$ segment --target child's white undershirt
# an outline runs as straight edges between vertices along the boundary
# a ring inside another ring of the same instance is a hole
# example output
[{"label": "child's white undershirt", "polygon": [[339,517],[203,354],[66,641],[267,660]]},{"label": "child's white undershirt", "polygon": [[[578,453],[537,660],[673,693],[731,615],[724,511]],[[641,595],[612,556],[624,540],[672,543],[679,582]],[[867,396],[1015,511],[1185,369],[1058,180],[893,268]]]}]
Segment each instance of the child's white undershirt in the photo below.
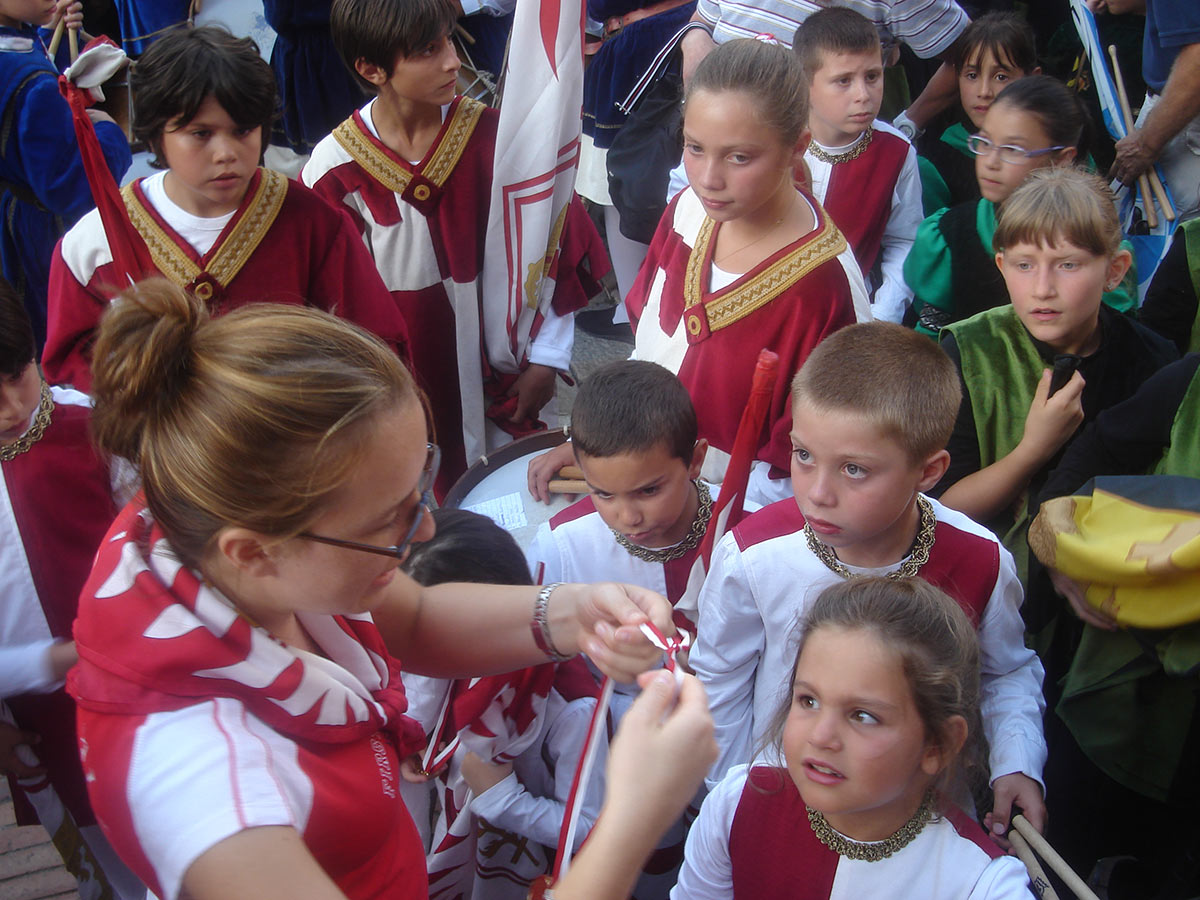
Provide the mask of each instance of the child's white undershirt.
[{"label": "child's white undershirt", "polygon": [[215,217],[202,217],[194,215],[181,208],[170,199],[165,189],[165,172],[160,172],[144,179],[141,184],[145,197],[166,223],[200,255],[204,256],[211,250],[219,236],[233,216],[234,212]]}]

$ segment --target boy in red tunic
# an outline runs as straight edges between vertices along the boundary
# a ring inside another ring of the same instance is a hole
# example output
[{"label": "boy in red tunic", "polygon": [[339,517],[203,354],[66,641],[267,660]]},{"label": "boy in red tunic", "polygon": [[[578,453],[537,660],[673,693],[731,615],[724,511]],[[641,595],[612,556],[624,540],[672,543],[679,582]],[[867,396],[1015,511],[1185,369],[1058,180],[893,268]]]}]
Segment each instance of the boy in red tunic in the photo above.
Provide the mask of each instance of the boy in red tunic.
[{"label": "boy in red tunic", "polygon": [[[347,218],[300,185],[258,165],[275,108],[275,77],[251,39],[236,39],[217,28],[199,28],[163,36],[140,60],[133,76],[135,134],[148,143],[167,172],[136,181],[122,190],[126,208],[157,272],[194,293],[215,312],[225,312],[254,301],[311,305],[333,312],[375,333],[404,357],[408,353],[405,321],[388,295]],[[50,381],[90,390],[91,341],[100,315],[123,280],[97,212],[85,216],[60,242],[51,266],[48,335],[42,364]]]},{"label": "boy in red tunic", "polygon": [[809,127],[813,138],[804,154],[813,192],[850,243],[871,291],[874,318],[900,322],[910,305],[913,295],[903,279],[903,265],[922,219],[921,191],[916,152],[906,138],[890,125],[877,119],[883,92],[883,66],[878,35],[871,22],[853,9],[831,8],[814,13],[797,28],[792,50],[800,57],[809,80]]},{"label": "boy in red tunic", "polygon": [[430,399],[434,424],[443,456],[438,489],[445,491],[469,464],[507,439],[542,427],[537,414],[553,396],[556,372],[569,369],[574,332],[571,313],[585,305],[609,265],[594,228],[577,201],[568,205],[552,300],[542,305],[527,339],[511,323],[510,336],[520,372],[484,352],[494,336],[486,334],[482,275],[495,157],[498,113],[455,92],[459,60],[450,38],[456,19],[455,8],[444,0],[356,0],[332,5],[332,35],[345,63],[374,98],[318,144],[302,174],[303,181],[336,206],[350,210],[393,297],[403,311],[414,337],[413,370]]}]

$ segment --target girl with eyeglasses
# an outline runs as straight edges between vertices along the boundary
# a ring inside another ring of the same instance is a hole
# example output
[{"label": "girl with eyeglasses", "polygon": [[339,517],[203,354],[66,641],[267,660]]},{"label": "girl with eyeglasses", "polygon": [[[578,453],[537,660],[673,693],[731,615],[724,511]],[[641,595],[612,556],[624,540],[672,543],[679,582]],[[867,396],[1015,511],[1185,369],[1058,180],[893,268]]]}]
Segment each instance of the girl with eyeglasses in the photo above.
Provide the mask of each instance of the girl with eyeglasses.
[{"label": "girl with eyeglasses", "polygon": [[399,662],[419,673],[447,677],[504,672],[586,651],[596,663],[624,680],[662,658],[636,628],[649,619],[670,632],[670,607],[657,594],[614,585],[420,587],[397,568],[411,543],[432,537],[434,524],[424,508],[439,456],[427,434],[427,414],[411,376],[387,346],[355,326],[311,308],[256,303],[213,320],[199,300],[165,282],[146,282],[116,299],[101,321],[94,362],[94,434],[101,449],[137,463],[144,486],[107,533],[80,601],[75,633],[80,660],[68,682],[79,705],[80,743],[96,815],[122,857],[160,898],[425,898],[428,892],[423,848],[399,794],[400,761],[420,747],[422,731],[407,715]]},{"label": "girl with eyeglasses", "polygon": [[[1010,302],[1005,283],[993,260],[993,242],[998,212],[1012,193],[1037,169],[1068,165],[1087,159],[1091,133],[1089,116],[1077,94],[1051,76],[1031,75],[1010,84],[991,103],[977,132],[968,138],[967,146],[975,156],[975,172],[982,197],[938,211],[922,223],[904,267],[905,280],[913,290],[917,330],[934,336],[946,325]],[[1124,313],[1136,308],[1136,281],[1131,273],[1104,296],[1105,303]]]}]

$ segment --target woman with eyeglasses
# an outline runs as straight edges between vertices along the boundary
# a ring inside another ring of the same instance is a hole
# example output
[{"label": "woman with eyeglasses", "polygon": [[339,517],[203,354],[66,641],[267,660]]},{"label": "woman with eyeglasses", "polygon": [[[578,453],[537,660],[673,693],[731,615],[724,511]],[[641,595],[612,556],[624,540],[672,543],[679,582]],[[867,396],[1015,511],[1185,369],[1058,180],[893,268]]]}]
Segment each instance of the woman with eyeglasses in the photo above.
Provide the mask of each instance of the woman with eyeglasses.
[{"label": "woman with eyeglasses", "polygon": [[[1089,114],[1076,93],[1051,76],[1031,75],[1015,81],[1001,91],[984,115],[978,131],[967,139],[967,147],[975,156],[975,170],[982,197],[935,212],[922,223],[904,267],[905,281],[913,289],[917,331],[934,336],[946,325],[1009,302],[1009,295],[994,258],[992,239],[997,227],[997,212],[1031,172],[1045,167],[1080,163],[1087,159],[1091,132]],[[1132,274],[1104,296],[1104,302],[1122,313],[1136,307],[1136,280]]]},{"label": "woman with eyeglasses", "polygon": [[636,629],[646,619],[669,631],[670,607],[656,594],[619,586],[500,587],[448,585],[423,590],[397,568],[411,544],[434,534],[427,506],[439,454],[427,435],[427,411],[408,371],[382,343],[355,326],[308,308],[257,303],[214,320],[195,298],[162,281],[135,286],[112,304],[101,323],[94,359],[95,435],[101,448],[138,464],[144,489],[121,513],[103,542],[81,600],[75,634],[81,661],[68,680],[79,707],[80,744],[96,814],[119,853],[160,899],[427,897],[424,852],[398,791],[400,761],[417,750],[424,735],[406,711],[398,667],[443,676],[494,674],[581,652],[625,680],[661,658]]}]

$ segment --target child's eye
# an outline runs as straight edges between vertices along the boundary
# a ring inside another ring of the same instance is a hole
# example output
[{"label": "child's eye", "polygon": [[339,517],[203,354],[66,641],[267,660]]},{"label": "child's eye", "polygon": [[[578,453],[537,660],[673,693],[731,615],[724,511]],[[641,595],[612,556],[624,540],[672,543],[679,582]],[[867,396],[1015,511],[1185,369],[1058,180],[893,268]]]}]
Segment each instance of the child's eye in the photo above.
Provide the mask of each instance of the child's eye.
[{"label": "child's eye", "polygon": [[805,709],[817,709],[819,705],[818,701],[812,696],[808,694],[796,694],[794,697],[794,703],[798,708]]},{"label": "child's eye", "polygon": [[974,71],[968,71],[963,73],[962,77],[969,81],[973,81],[977,79],[978,73]]},{"label": "child's eye", "polygon": [[693,143],[685,143],[684,147],[687,152],[692,155],[700,155],[702,151],[700,145]]},{"label": "child's eye", "polygon": [[844,470],[847,475],[852,478],[860,478],[865,477],[867,473],[866,470],[857,464],[852,463],[848,463],[844,466]]},{"label": "child's eye", "polygon": [[730,161],[736,164],[743,164],[747,163],[752,159],[749,155],[741,153],[734,153],[729,156]]},{"label": "child's eye", "polygon": [[190,132],[193,137],[200,139],[207,139],[212,133],[206,129],[194,129]]},{"label": "child's eye", "polygon": [[854,711],[850,716],[852,721],[862,724],[878,724],[879,720],[869,712],[860,709]]},{"label": "child's eye", "polygon": [[247,127],[241,127],[235,130],[235,134],[240,137],[246,137],[257,131],[258,126],[251,126]]},{"label": "child's eye", "polygon": [[798,463],[806,463],[810,461],[810,454],[805,448],[793,448],[792,454]]},{"label": "child's eye", "polygon": [[653,496],[659,493],[661,489],[661,486],[655,485],[643,489],[641,492],[644,496]]},{"label": "child's eye", "polygon": [[610,500],[614,497],[612,494],[601,491],[594,489],[592,489],[591,493],[595,498],[606,501]]},{"label": "child's eye", "polygon": [[1068,271],[1072,271],[1078,268],[1079,264],[1073,260],[1065,260],[1060,263],[1060,268]]}]

